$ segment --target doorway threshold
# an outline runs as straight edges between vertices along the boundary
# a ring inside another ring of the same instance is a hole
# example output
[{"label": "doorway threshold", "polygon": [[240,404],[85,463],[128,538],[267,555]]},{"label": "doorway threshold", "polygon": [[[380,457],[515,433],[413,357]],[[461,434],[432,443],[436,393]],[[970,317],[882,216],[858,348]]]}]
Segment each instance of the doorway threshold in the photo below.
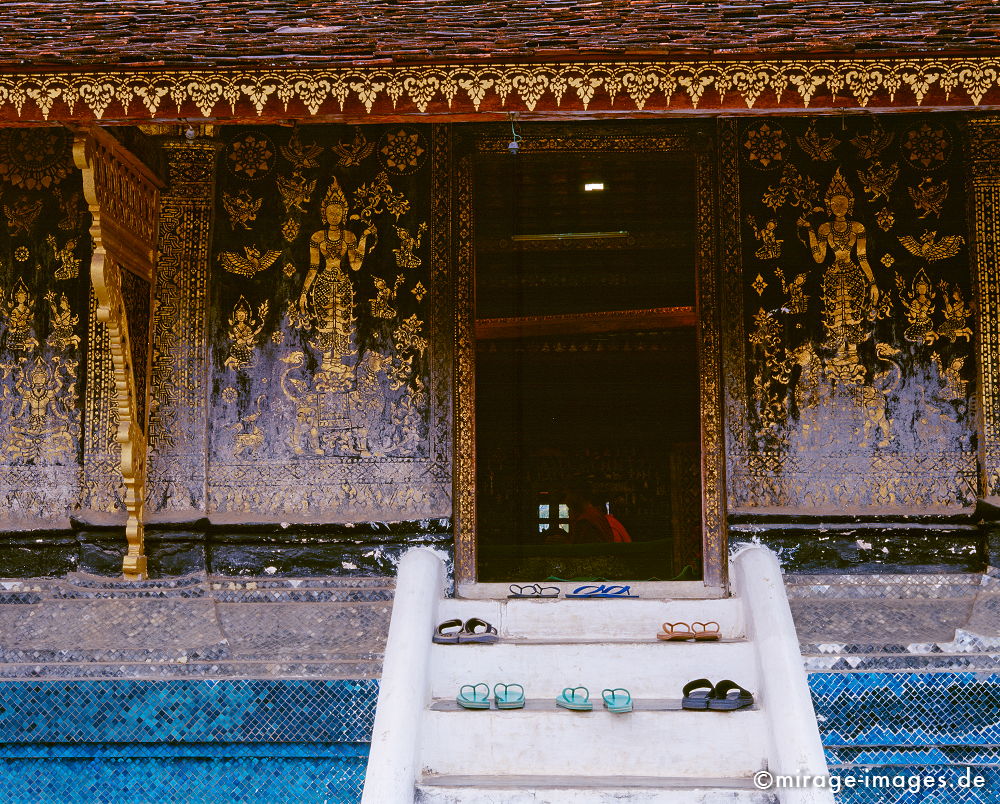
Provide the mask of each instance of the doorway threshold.
[{"label": "doorway threshold", "polygon": [[[636,599],[715,599],[728,597],[728,592],[724,587],[707,585],[702,581],[613,581],[605,583],[617,585],[628,585]],[[562,582],[526,580],[515,580],[510,582],[496,583],[459,583],[456,588],[456,598],[484,600],[509,598],[511,584],[525,585],[529,583],[539,583],[544,586],[559,587],[559,598],[564,598],[566,593],[588,583],[584,581]]]}]

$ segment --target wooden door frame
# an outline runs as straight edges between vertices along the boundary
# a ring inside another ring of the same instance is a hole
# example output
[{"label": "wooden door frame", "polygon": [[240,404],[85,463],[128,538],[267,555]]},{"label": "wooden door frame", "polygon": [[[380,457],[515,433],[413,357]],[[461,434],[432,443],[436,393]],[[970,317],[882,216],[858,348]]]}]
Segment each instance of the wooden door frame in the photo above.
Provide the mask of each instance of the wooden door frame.
[{"label": "wooden door frame", "polygon": [[[716,158],[714,128],[704,124],[577,124],[547,124],[527,133],[520,143],[521,154],[546,152],[568,154],[614,152],[684,154],[693,160],[696,170],[696,254],[697,338],[699,350],[701,477],[704,585],[708,587],[725,587],[728,577],[725,499],[725,442],[722,405],[719,261],[716,250]],[[484,127],[470,133],[456,146],[454,211],[455,303],[455,449],[454,472],[455,584],[469,584],[477,581],[477,520],[475,388],[476,353],[475,330],[475,241],[473,160],[476,156],[494,155],[511,160],[507,147],[510,135],[495,127]]]}]

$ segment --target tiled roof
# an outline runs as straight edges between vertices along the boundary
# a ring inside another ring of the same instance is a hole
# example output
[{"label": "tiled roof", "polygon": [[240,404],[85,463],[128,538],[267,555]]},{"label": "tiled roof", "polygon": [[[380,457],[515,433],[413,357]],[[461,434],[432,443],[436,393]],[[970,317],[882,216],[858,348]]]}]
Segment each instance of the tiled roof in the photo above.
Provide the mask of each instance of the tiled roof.
[{"label": "tiled roof", "polygon": [[959,52],[1000,48],[1000,3],[996,0],[884,0],[869,3],[831,0],[700,2],[696,0],[416,0],[326,0],[221,0],[59,0],[47,3],[9,0],[0,9],[0,67],[152,63],[167,66],[193,66],[335,62],[376,63],[489,59],[524,59],[758,54],[765,55],[834,52],[865,54]]}]

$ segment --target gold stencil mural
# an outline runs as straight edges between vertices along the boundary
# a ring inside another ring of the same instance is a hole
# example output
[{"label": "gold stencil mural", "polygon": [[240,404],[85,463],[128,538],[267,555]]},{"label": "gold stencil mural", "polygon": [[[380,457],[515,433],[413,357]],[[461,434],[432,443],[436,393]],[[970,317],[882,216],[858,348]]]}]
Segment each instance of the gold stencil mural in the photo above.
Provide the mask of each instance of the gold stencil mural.
[{"label": "gold stencil mural", "polygon": [[0,419],[4,424],[0,438],[0,502],[9,520],[62,521],[80,504],[84,415],[80,397],[88,307],[86,280],[80,277],[79,266],[89,255],[89,242],[80,205],[82,196],[79,176],[74,172],[69,140],[63,129],[10,129],[0,132]]},{"label": "gold stencil mural", "polygon": [[938,117],[832,121],[828,118],[781,121],[781,132],[771,121],[749,121],[729,127],[722,156],[724,179],[739,185],[741,231],[731,230],[728,269],[742,274],[742,286],[730,285],[739,300],[726,302],[737,310],[744,304],[744,329],[728,335],[727,362],[745,380],[730,385],[730,505],[737,510],[780,508],[812,513],[848,513],[853,511],[958,509],[972,505],[976,496],[976,449],[971,338],[973,321],[961,163],[954,120]]},{"label": "gold stencil mural", "polygon": [[996,356],[1000,351],[1000,221],[996,213],[1000,206],[1000,116],[984,116],[966,121],[968,153],[969,187],[974,213],[975,248],[973,270],[978,303],[976,356],[979,368],[978,381],[981,386],[979,393],[983,437],[979,447],[981,493],[985,496],[1000,494],[1000,380]]},{"label": "gold stencil mural", "polygon": [[[218,143],[205,139],[168,139],[162,143],[166,154],[169,183],[161,198],[159,246],[151,330],[153,345],[150,385],[148,506],[151,511],[203,511],[206,507],[208,387],[207,297],[210,254],[210,224],[215,196],[215,179]],[[220,216],[216,226],[225,226]]]},{"label": "gold stencil mural", "polygon": [[448,258],[431,260],[428,245],[447,254],[447,221],[435,217],[434,210],[447,202],[446,171],[428,169],[428,129],[398,125],[387,128],[328,126],[234,130],[223,144],[217,197],[219,222],[214,237],[213,307],[209,340],[212,352],[210,460],[208,474],[208,504],[211,511],[251,511],[264,516],[321,518],[340,521],[450,516],[450,419],[447,403],[450,372],[438,356],[448,321],[433,317],[435,290],[448,275]]}]

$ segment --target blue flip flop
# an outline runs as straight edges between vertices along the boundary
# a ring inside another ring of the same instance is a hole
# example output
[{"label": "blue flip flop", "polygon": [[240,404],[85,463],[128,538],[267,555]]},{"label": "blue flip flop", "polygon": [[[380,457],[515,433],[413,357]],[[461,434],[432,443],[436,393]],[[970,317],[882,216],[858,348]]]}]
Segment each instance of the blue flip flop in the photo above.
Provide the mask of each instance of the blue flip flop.
[{"label": "blue flip flop", "polygon": [[630,586],[626,585],[602,585],[588,584],[576,588],[571,592],[566,593],[566,598],[591,599],[597,598],[601,599],[616,598],[638,598],[638,595],[631,594]]},{"label": "blue flip flop", "polygon": [[462,686],[456,699],[457,704],[466,709],[490,709],[489,694],[490,690],[488,685],[484,683],[478,683],[476,684],[466,684]]},{"label": "blue flip flop", "polygon": [[579,687],[565,688],[556,698],[556,704],[560,707],[575,711],[591,711],[593,707],[592,703],[589,699],[589,691],[586,687],[578,686]]},{"label": "blue flip flop", "polygon": [[524,708],[525,704],[524,690],[522,685],[514,683],[508,684],[498,683],[493,688],[494,696],[496,703],[498,709],[515,709]]},{"label": "blue flip flop", "polygon": [[616,688],[612,689],[605,689],[601,692],[605,708],[614,713],[627,713],[633,711],[633,705],[630,693],[625,688]]}]

